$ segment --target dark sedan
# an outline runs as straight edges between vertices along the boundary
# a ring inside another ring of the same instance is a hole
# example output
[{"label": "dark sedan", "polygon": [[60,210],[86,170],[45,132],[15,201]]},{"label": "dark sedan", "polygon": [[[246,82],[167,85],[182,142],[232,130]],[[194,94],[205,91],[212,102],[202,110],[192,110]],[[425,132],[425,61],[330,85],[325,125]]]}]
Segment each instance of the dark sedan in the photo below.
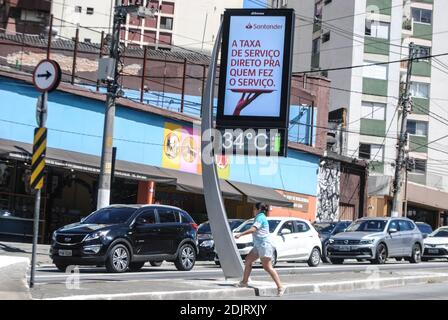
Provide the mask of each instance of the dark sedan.
[{"label": "dark sedan", "polygon": [[[208,221],[201,224],[198,229],[198,234],[199,254],[197,258],[198,261],[213,261],[215,255],[214,248],[215,250],[214,242],[209,222]],[[242,219],[228,219],[229,226],[232,231],[242,224],[246,220]]]},{"label": "dark sedan", "polygon": [[345,220],[344,221],[322,222],[317,222],[313,224],[314,228],[318,231],[322,244],[322,262],[330,262],[327,256],[327,251],[328,241],[330,237],[344,231],[353,221]]}]

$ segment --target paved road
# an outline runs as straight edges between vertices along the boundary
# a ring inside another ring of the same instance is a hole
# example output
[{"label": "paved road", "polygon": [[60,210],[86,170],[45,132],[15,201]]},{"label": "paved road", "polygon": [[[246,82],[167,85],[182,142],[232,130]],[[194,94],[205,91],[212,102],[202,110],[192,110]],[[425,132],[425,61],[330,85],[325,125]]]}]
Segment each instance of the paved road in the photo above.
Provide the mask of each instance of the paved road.
[{"label": "paved road", "polygon": [[[280,299],[289,300],[340,300],[341,298],[345,300],[448,300],[448,283],[435,283],[433,284],[411,285],[401,287],[385,288],[378,290],[358,290],[347,292],[323,293],[311,293],[292,295],[286,295]],[[248,298],[251,299],[261,299],[259,298]]]},{"label": "paved road", "polygon": [[[79,267],[79,273],[80,281],[125,281],[165,279],[204,279],[223,278],[223,274],[221,268],[212,263],[203,262],[199,262],[192,271],[186,272],[177,271],[172,263],[165,263],[160,267],[152,267],[148,264],[139,272],[130,272],[118,274],[114,274],[106,273],[105,268],[87,267]],[[308,264],[298,263],[280,263],[276,268],[280,275],[289,275],[334,274],[346,272],[362,272],[368,270],[367,268],[377,268],[382,271],[417,271],[433,270],[448,271],[448,262],[442,261],[415,264],[411,264],[406,262],[388,262],[387,264],[379,266],[368,263],[347,263],[343,265],[337,266],[329,264],[323,264],[315,268],[308,267]],[[35,281],[36,285],[54,283],[65,283],[68,274],[59,272],[53,265],[45,265],[37,268]],[[256,267],[251,276],[267,275],[261,267]]]}]

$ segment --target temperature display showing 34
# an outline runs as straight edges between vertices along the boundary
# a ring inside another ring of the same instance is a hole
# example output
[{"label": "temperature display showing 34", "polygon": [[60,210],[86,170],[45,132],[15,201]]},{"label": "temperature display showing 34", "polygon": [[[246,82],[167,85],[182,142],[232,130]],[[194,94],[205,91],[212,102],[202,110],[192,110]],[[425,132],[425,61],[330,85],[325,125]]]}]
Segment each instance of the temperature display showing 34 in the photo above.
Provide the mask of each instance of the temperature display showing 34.
[{"label": "temperature display showing 34", "polygon": [[285,140],[286,130],[278,129],[248,129],[244,130],[240,129],[226,129],[221,131],[221,139],[215,139],[221,142],[220,148],[223,154],[235,154],[261,156],[278,156],[282,155],[285,149]]}]

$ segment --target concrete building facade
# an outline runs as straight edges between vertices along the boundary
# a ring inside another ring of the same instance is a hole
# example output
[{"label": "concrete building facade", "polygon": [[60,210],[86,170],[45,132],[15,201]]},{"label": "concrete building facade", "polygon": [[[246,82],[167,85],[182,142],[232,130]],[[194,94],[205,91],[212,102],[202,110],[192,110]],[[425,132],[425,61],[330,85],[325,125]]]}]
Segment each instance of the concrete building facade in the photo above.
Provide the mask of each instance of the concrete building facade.
[{"label": "concrete building facade", "polygon": [[[377,196],[383,199],[384,206],[371,204],[369,213],[375,215],[386,215],[390,213],[391,178],[394,172],[394,164],[396,153],[396,140],[399,130],[400,114],[397,110],[402,84],[406,80],[407,62],[396,62],[407,58],[409,44],[413,41],[422,56],[443,54],[448,52],[448,44],[443,40],[448,29],[448,22],[443,18],[448,9],[448,2],[441,0],[310,0],[306,1],[289,1],[288,6],[295,8],[298,17],[296,33],[294,71],[299,72],[314,70],[330,79],[333,87],[330,92],[330,120],[342,123],[342,142],[338,152],[345,155],[370,161],[370,180],[385,183],[388,192]],[[431,194],[431,190],[448,191],[446,164],[448,160],[445,137],[448,133],[447,109],[444,104],[448,101],[448,95],[444,89],[448,70],[448,60],[445,55],[435,58],[414,60],[411,79],[412,111],[408,118],[408,154],[412,164],[408,173],[408,188],[403,188],[403,192],[409,191],[407,215],[416,219],[427,220],[435,225],[439,224],[438,214],[448,209],[445,204],[432,206],[409,197],[418,193],[413,189],[423,187]],[[332,113],[340,116],[333,117]]]}]

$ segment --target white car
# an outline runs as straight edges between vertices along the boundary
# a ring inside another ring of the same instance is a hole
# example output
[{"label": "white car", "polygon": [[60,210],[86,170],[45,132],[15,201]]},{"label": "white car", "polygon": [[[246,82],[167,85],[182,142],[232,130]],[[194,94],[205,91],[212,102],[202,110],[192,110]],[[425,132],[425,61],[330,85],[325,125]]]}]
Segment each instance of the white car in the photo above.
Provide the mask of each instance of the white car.
[{"label": "white car", "polygon": [[423,261],[427,261],[431,259],[444,258],[448,258],[448,227],[442,227],[432,232],[428,237],[424,239],[424,252],[422,258]]},{"label": "white car", "polygon": [[[271,240],[275,247],[274,256],[272,262],[274,266],[278,261],[299,262],[307,262],[309,266],[315,267],[318,266],[321,260],[321,254],[322,250],[320,238],[317,232],[308,221],[299,218],[289,217],[267,217],[269,225]],[[240,237],[239,239],[235,239],[239,252],[243,259],[249,254],[253,247],[253,239],[251,234]],[[249,229],[255,220],[251,219],[246,221],[233,231],[235,233],[241,233]],[[215,263],[219,264],[217,255],[215,255]]]}]

